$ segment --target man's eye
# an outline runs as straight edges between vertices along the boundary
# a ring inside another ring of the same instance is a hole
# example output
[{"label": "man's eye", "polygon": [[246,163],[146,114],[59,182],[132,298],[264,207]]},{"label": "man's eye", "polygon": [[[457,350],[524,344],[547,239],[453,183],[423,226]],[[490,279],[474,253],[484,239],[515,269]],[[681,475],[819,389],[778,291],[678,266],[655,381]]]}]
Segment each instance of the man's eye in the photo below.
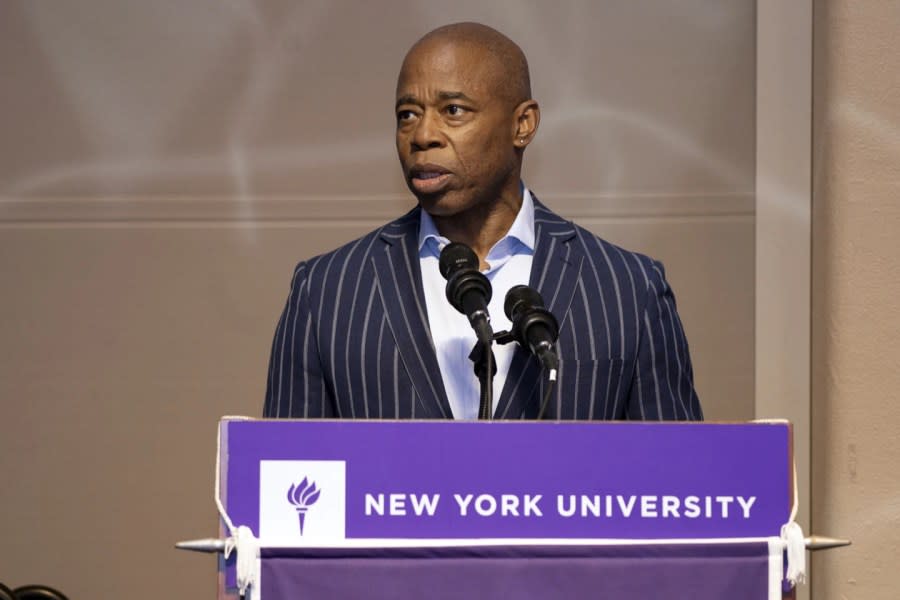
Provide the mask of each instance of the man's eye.
[{"label": "man's eye", "polygon": [[460,116],[466,112],[466,109],[458,105],[452,104],[447,106],[446,110],[449,115],[454,116]]},{"label": "man's eye", "polygon": [[409,110],[402,110],[397,112],[397,118],[398,122],[403,122],[411,120],[414,116],[413,111]]}]

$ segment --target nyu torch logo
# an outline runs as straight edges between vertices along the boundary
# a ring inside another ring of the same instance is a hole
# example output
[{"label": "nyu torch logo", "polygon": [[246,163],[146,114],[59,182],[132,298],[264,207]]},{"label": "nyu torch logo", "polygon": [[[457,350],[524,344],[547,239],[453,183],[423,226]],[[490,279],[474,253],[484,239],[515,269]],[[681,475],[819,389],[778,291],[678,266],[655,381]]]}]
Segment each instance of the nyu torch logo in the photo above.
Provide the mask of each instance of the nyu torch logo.
[{"label": "nyu torch logo", "polygon": [[319,498],[321,490],[317,488],[315,482],[310,481],[305,476],[302,481],[291,485],[287,493],[287,499],[294,507],[298,515],[300,534],[303,535],[306,512]]},{"label": "nyu torch logo", "polygon": [[[259,513],[259,537],[272,547],[306,547],[345,539],[346,517],[346,462],[330,460],[260,460]],[[307,515],[312,519],[307,522]]]}]

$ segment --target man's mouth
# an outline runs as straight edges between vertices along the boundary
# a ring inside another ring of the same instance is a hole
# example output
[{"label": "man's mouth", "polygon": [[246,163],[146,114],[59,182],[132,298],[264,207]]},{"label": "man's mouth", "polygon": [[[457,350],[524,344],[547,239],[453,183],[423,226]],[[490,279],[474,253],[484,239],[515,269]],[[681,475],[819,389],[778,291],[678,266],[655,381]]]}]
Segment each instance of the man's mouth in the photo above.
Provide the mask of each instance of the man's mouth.
[{"label": "man's mouth", "polygon": [[410,177],[411,184],[415,192],[426,194],[431,194],[439,192],[446,186],[450,179],[451,173],[444,168],[434,165],[424,165],[411,168]]}]

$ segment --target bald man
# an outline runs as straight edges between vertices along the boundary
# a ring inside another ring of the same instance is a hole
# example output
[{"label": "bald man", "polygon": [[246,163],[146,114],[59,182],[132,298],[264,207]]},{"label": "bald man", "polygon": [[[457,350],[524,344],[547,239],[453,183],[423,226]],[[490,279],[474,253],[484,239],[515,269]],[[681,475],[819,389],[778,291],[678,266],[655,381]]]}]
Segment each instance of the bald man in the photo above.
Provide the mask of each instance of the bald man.
[{"label": "bald man", "polygon": [[[480,388],[468,356],[477,341],[466,317],[450,306],[444,295],[446,282],[437,269],[440,250],[450,242],[462,242],[474,250],[493,289],[489,310],[495,332],[511,327],[502,309],[507,290],[524,283],[537,289],[560,324],[558,377],[546,417],[557,419],[702,420],[702,414],[694,386],[687,343],[661,263],[612,245],[553,213],[521,182],[522,155],[537,133],[541,110],[531,95],[529,70],[523,51],[503,34],[478,23],[458,23],[433,30],[413,45],[403,61],[396,88],[396,143],[403,174],[419,205],[404,216],[339,249],[300,263],[295,271],[287,304],[278,324],[272,350],[264,413],[266,417],[315,418],[477,418]],[[539,361],[524,349],[512,344],[495,347],[494,419],[536,419],[547,382]]]}]

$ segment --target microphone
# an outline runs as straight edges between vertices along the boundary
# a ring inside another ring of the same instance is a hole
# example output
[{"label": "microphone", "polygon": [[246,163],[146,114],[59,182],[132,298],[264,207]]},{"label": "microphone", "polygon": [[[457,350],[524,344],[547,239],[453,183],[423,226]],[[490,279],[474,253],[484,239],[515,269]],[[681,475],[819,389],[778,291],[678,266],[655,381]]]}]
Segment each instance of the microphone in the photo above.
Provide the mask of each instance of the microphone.
[{"label": "microphone", "polygon": [[518,285],[510,288],[505,298],[504,307],[505,313],[512,323],[511,332],[513,339],[538,357],[542,364],[550,373],[550,381],[555,380],[559,362],[554,345],[558,337],[559,327],[557,320],[544,306],[543,300],[536,290],[526,285]]},{"label": "microphone", "polygon": [[488,310],[488,305],[492,295],[492,287],[486,276],[478,270],[479,260],[474,251],[465,244],[453,242],[442,248],[439,260],[439,270],[442,276],[447,279],[446,296],[451,305],[468,318],[480,343],[490,346],[493,337]]}]

